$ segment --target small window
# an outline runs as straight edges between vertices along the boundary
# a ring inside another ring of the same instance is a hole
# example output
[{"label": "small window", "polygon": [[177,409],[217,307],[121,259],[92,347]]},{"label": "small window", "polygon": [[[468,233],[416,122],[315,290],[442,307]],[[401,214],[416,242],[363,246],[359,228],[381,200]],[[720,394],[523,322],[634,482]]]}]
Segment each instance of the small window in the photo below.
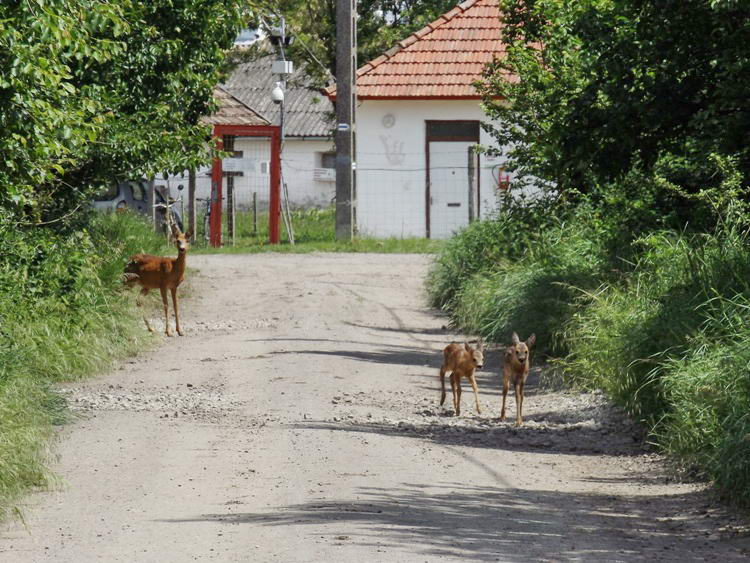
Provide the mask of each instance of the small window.
[{"label": "small window", "polygon": [[336,153],[330,152],[328,153],[319,153],[320,155],[321,168],[334,169],[336,168]]},{"label": "small window", "polygon": [[426,128],[427,140],[442,141],[456,141],[479,142],[479,121],[426,121]]},{"label": "small window", "polygon": [[268,175],[269,174],[270,162],[268,161],[260,161],[259,166],[260,170],[260,174],[264,175]]}]

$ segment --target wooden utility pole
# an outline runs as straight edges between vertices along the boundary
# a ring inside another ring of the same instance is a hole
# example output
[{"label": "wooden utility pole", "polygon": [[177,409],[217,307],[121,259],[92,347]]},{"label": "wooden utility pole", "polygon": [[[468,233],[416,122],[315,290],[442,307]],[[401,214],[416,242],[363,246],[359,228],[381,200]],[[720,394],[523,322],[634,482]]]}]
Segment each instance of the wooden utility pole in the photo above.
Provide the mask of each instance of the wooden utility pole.
[{"label": "wooden utility pole", "polygon": [[355,180],[354,157],[356,90],[355,80],[356,68],[356,0],[337,0],[336,19],[337,30],[336,35],[337,42],[336,63],[336,110],[337,120],[336,145],[336,240],[351,240],[354,233],[354,208],[355,204],[354,191]]}]

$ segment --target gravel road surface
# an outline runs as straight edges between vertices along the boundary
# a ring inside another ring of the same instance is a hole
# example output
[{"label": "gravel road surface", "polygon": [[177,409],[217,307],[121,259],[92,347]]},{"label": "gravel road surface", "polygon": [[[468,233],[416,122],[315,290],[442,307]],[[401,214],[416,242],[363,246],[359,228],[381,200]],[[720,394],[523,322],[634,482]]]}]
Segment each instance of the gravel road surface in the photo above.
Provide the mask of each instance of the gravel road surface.
[{"label": "gravel road surface", "polygon": [[[430,259],[422,256],[346,254],[189,256],[191,298],[182,301],[184,337],[167,339],[156,350],[125,362],[110,373],[60,389],[78,418],[61,429],[54,469],[61,481],[57,490],[30,495],[24,511],[25,521],[7,524],[0,539],[0,562],[116,562],[257,561],[311,562],[540,561],[662,561],[747,560],[750,547],[742,520],[717,505],[701,485],[671,481],[660,458],[643,447],[638,429],[599,395],[544,390],[536,367],[527,386],[524,428],[500,421],[500,353],[490,350],[478,379],[483,415],[476,415],[470,388],[465,384],[461,418],[438,404],[438,370],[444,345],[464,338],[442,328],[446,321],[424,306],[423,281]],[[516,411],[510,398],[510,421]]]}]

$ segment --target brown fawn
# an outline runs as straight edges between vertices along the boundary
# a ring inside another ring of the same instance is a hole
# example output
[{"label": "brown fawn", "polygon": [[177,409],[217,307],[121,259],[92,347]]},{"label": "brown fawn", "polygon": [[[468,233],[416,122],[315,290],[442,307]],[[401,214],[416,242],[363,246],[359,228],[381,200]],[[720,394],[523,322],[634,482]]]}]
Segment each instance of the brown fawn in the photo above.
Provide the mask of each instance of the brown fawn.
[{"label": "brown fawn", "polygon": [[[183,335],[180,326],[177,293],[177,289],[184,278],[187,252],[189,248],[189,241],[192,236],[192,228],[186,233],[181,233],[179,227],[173,224],[172,231],[174,242],[178,252],[177,258],[139,254],[133,255],[125,266],[123,278],[125,283],[129,288],[139,284],[142,288],[136,304],[141,307],[141,296],[147,295],[151,289],[159,289],[162,297],[165,319],[166,335],[171,337],[168,308],[167,290],[171,291],[177,333],[181,336]],[[153,333],[153,329],[144,314],[144,321],[148,330]]]},{"label": "brown fawn", "polygon": [[477,413],[481,414],[481,410],[478,397],[478,391],[474,373],[477,368],[481,369],[484,365],[483,348],[481,340],[477,348],[473,348],[467,343],[462,345],[455,343],[449,344],[444,350],[444,360],[440,369],[441,391],[441,397],[440,406],[444,404],[446,397],[445,378],[446,372],[451,372],[450,381],[452,390],[455,416],[460,416],[461,388],[461,378],[465,377],[469,380],[474,392],[476,403]]},{"label": "brown fawn", "polygon": [[503,385],[502,406],[500,420],[505,420],[505,410],[506,396],[509,388],[509,384],[512,383],[514,387],[516,406],[516,426],[522,426],[522,411],[524,396],[524,388],[526,380],[528,376],[530,365],[530,350],[534,346],[536,338],[534,333],[524,342],[519,339],[518,335],[514,332],[512,335],[512,345],[506,349],[504,356],[503,373]]}]

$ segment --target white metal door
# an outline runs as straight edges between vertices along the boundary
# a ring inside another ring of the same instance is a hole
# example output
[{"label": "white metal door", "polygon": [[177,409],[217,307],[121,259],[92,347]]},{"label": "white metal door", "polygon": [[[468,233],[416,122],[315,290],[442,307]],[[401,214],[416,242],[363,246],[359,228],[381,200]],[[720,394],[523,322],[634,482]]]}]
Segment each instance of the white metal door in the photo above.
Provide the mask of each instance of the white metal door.
[{"label": "white metal door", "polygon": [[430,228],[430,238],[441,239],[450,237],[457,230],[467,225],[469,221],[469,197],[470,193],[468,163],[469,148],[475,144],[470,142],[432,141],[428,143],[429,157],[429,169],[430,197],[429,206]]}]

